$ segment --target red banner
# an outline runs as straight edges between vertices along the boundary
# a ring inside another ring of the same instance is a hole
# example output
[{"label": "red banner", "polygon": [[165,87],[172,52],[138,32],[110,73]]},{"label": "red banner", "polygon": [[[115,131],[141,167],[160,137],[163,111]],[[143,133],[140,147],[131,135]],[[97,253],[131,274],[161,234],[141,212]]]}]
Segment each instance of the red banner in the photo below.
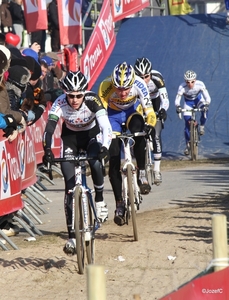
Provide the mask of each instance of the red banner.
[{"label": "red banner", "polygon": [[26,28],[28,32],[34,32],[40,30],[46,30],[47,28],[47,11],[46,0],[23,0],[24,12],[25,19],[26,23]]},{"label": "red banner", "polygon": [[137,12],[150,5],[149,0],[111,0],[112,7],[112,11],[114,23],[128,16]]},{"label": "red banner", "polygon": [[21,178],[20,163],[17,148],[17,139],[11,143],[9,142],[0,134],[0,161],[1,159],[0,176],[1,181],[0,184],[0,216],[1,216],[17,211],[23,207],[23,203],[21,197]]},{"label": "red banner", "polygon": [[[21,191],[34,184],[37,180],[36,172],[37,164],[41,164],[44,151],[42,141],[44,131],[48,117],[48,112],[51,107],[52,103],[48,101],[47,108],[39,120],[33,126],[28,126],[23,134],[19,134],[17,138],[11,143],[3,136],[4,132],[0,129],[0,159],[1,163],[0,168],[0,216],[2,216],[16,211],[24,207],[21,198]],[[61,136],[62,121],[59,121],[54,133],[52,143],[52,150],[55,156],[60,158]]]},{"label": "red banner", "polygon": [[60,33],[60,39],[61,45],[78,44],[82,44],[82,25],[81,14],[82,0],[57,0],[58,8],[58,14]]},{"label": "red banner", "polygon": [[44,154],[43,146],[42,141],[44,131],[46,124],[47,116],[47,112],[48,111],[44,112],[40,119],[37,120],[36,123],[31,126],[27,127],[32,131],[32,137],[35,149],[36,161],[37,164],[41,164],[42,162],[42,158]]},{"label": "red banner", "polygon": [[229,299],[228,279],[229,277],[229,267],[228,267],[220,271],[209,274],[193,280],[188,283],[179,289],[159,299],[162,300],[175,300],[180,299],[195,300],[199,299],[214,300],[224,300]]},{"label": "red banner", "polygon": [[116,39],[113,24],[113,20],[109,1],[104,1],[100,14],[95,27],[88,43],[83,53],[81,60],[81,70],[86,77],[89,83],[89,89],[91,88],[100,74],[106,63],[114,47]]}]

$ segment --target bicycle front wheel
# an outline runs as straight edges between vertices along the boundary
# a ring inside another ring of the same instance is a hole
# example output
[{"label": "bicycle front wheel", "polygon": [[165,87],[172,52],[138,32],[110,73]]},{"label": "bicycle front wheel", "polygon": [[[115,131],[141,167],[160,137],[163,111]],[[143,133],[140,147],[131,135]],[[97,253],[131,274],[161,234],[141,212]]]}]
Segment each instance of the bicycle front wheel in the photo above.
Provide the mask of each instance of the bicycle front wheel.
[{"label": "bicycle front wheel", "polygon": [[87,193],[87,198],[88,216],[88,237],[85,242],[86,247],[86,251],[87,259],[88,264],[93,264],[95,261],[95,241],[94,230],[94,226],[93,213],[92,208],[90,204],[90,198],[88,197],[92,197],[91,195]]},{"label": "bicycle front wheel", "polygon": [[85,251],[84,247],[85,243],[84,219],[83,209],[82,200],[82,192],[81,188],[77,186],[74,193],[75,201],[75,228],[76,246],[77,264],[78,262],[79,273],[82,274],[84,273],[85,257]]},{"label": "bicycle front wheel", "polygon": [[133,229],[134,239],[136,241],[138,241],[137,222],[136,221],[135,201],[135,197],[133,187],[132,169],[131,165],[128,165],[127,168],[127,177],[128,191],[128,195],[131,208],[131,213]]},{"label": "bicycle front wheel", "polygon": [[152,160],[152,155],[151,157],[152,153],[150,147],[148,143],[146,143],[145,160],[145,164],[146,176],[148,181],[152,186],[154,182],[153,176],[153,172],[152,165],[153,165]]},{"label": "bicycle front wheel", "polygon": [[197,159],[198,153],[198,137],[197,126],[195,125],[195,121],[193,120],[191,120],[190,127],[190,144],[191,156],[191,160],[195,161]]}]

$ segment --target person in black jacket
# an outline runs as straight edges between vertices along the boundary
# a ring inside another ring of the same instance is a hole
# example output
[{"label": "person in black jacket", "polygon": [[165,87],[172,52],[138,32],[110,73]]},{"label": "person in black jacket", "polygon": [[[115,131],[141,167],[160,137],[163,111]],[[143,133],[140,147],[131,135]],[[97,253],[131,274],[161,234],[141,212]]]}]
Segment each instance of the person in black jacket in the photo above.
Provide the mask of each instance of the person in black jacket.
[{"label": "person in black jacket", "polygon": [[51,48],[53,52],[58,52],[60,49],[60,37],[59,26],[58,13],[57,6],[57,2],[56,0],[52,0],[48,7],[48,17],[49,27],[51,38]]},{"label": "person in black jacket", "polygon": [[25,24],[24,13],[22,7],[22,0],[11,0],[9,6],[9,11],[10,11],[13,23],[13,29],[14,33],[18,35],[20,37],[20,41],[17,46],[17,48],[20,48],[22,44],[23,40],[23,31],[25,28]]}]

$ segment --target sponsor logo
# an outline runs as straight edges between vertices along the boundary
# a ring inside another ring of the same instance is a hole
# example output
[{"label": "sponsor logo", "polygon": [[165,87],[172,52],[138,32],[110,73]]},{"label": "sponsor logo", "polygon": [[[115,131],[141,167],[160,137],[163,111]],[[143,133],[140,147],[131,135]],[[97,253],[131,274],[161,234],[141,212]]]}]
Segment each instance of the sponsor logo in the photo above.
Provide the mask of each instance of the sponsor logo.
[{"label": "sponsor logo", "polygon": [[137,80],[135,80],[134,84],[140,89],[144,96],[145,97],[147,97],[149,94],[148,90],[146,85],[141,82]]},{"label": "sponsor logo", "polygon": [[104,20],[102,18],[100,21],[98,25],[102,35],[104,42],[106,50],[107,50],[111,42],[109,35],[110,35],[113,29],[113,21],[111,13],[109,13],[108,18]]},{"label": "sponsor logo", "polygon": [[21,138],[20,142],[18,142],[18,151],[19,161],[21,173],[21,177],[24,178],[25,176],[25,147],[24,142]]},{"label": "sponsor logo", "polygon": [[89,59],[89,55],[87,54],[84,60],[84,65],[83,70],[84,68],[84,74],[88,82],[90,81],[90,68]]},{"label": "sponsor logo", "polygon": [[65,7],[63,10],[63,20],[64,26],[71,26],[80,25],[81,21],[81,0],[68,0],[64,1],[63,0],[63,4],[65,2]]},{"label": "sponsor logo", "polygon": [[30,13],[38,12],[38,0],[25,0],[25,4],[28,15]]},{"label": "sponsor logo", "polygon": [[92,55],[87,54],[84,61],[84,71],[85,77],[86,77],[89,82],[90,80],[91,74],[90,74],[92,69],[94,68],[100,57],[102,53],[101,47],[98,43],[95,49],[94,53],[90,54]]},{"label": "sponsor logo", "polygon": [[6,150],[3,146],[2,152],[1,167],[2,180],[3,192],[6,193],[8,189],[9,185],[9,172],[7,163]]},{"label": "sponsor logo", "polygon": [[102,97],[105,98],[107,97],[109,93],[112,89],[112,85],[111,83],[105,91],[102,91]]}]

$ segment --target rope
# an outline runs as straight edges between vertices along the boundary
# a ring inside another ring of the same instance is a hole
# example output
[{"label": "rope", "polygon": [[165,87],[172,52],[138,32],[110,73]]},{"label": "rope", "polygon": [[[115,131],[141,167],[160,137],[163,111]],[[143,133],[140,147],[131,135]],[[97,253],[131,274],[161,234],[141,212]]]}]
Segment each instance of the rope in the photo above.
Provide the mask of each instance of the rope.
[{"label": "rope", "polygon": [[209,271],[209,269],[212,269],[210,268],[218,266],[221,267],[228,267],[229,265],[229,258],[218,258],[211,260],[211,261],[207,268],[206,267],[206,271]]}]

